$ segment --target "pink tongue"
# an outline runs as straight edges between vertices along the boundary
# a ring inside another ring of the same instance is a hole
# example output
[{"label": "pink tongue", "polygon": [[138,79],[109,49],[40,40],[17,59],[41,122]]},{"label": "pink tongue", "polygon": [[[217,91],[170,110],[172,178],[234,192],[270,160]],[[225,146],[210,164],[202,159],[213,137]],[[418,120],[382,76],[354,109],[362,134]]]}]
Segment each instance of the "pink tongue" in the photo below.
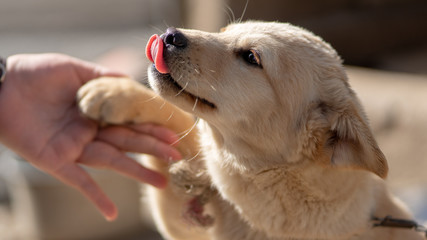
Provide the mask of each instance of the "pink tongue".
[{"label": "pink tongue", "polygon": [[160,73],[165,74],[169,73],[169,70],[164,60],[163,55],[163,51],[164,47],[163,40],[157,35],[153,35],[149,40],[146,47],[146,55],[149,60],[154,63],[156,68]]}]

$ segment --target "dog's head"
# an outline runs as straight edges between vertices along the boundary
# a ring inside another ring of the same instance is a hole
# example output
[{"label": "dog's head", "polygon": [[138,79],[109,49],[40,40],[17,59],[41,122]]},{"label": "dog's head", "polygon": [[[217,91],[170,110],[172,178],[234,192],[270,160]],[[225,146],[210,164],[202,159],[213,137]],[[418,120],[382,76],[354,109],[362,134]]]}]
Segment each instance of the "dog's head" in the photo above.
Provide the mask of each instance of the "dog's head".
[{"label": "dog's head", "polygon": [[153,36],[147,47],[147,55],[154,63],[149,69],[149,81],[154,90],[177,106],[206,120],[219,134],[225,147],[231,142],[230,151],[237,151],[240,156],[250,156],[259,155],[261,164],[277,164],[310,160],[334,166],[344,166],[369,170],[382,177],[387,175],[387,164],[372,135],[362,108],[356,96],[349,86],[340,58],[334,50],[320,38],[305,30],[286,23],[246,22],[228,25],[221,33],[210,33],[192,30],[170,28],[161,36]]}]

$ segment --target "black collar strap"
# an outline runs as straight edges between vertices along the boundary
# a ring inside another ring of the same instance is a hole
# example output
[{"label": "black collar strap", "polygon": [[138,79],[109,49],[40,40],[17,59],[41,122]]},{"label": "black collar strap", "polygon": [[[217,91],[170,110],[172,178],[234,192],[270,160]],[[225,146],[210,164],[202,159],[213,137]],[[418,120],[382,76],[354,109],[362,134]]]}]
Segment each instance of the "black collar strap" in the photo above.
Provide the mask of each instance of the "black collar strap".
[{"label": "black collar strap", "polygon": [[391,216],[386,216],[385,218],[381,218],[373,217],[372,219],[374,222],[373,227],[383,227],[402,228],[413,229],[416,231],[420,232],[424,232],[424,233],[427,239],[427,229],[425,226],[421,225],[416,222],[411,220],[401,219],[392,218]]},{"label": "black collar strap", "polygon": [[4,58],[0,57],[0,86],[4,79],[6,74],[6,60]]}]

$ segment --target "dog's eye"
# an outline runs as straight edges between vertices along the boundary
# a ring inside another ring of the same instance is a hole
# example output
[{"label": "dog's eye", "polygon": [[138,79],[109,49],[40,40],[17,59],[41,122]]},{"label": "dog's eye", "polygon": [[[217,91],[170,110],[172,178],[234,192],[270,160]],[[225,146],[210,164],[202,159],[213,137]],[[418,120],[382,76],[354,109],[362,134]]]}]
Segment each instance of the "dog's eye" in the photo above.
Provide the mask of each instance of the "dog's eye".
[{"label": "dog's eye", "polygon": [[254,50],[248,50],[246,51],[242,51],[241,54],[242,58],[248,63],[252,65],[255,65],[261,67],[261,63],[259,54]]}]

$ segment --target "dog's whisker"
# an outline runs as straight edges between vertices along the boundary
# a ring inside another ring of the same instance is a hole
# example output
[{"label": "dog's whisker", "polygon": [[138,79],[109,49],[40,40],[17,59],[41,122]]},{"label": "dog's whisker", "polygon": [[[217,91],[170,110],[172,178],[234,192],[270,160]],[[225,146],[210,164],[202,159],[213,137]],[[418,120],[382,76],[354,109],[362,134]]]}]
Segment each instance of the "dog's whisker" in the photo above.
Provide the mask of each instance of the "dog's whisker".
[{"label": "dog's whisker", "polygon": [[188,159],[185,160],[187,161],[191,161],[195,159],[200,155],[202,150],[200,148],[199,151],[192,157]]},{"label": "dog's whisker", "polygon": [[194,129],[197,125],[199,121],[199,119],[197,118],[193,125],[188,129],[186,129],[186,130],[182,132],[177,134],[178,135],[182,135],[179,139],[172,143],[171,145],[175,145],[176,144],[189,135]]},{"label": "dog's whisker", "polygon": [[176,81],[179,81],[183,79],[183,75],[182,73]]},{"label": "dog's whisker", "polygon": [[132,35],[131,38],[135,40],[142,41],[146,41],[146,37],[145,37],[141,35]]},{"label": "dog's whisker", "polygon": [[166,122],[168,122],[173,116],[175,112],[173,110],[167,119]]},{"label": "dog's whisker", "polygon": [[245,6],[241,15],[239,19],[237,19],[237,23],[241,23],[243,19],[243,18],[246,13],[249,3],[250,0],[247,0]]},{"label": "dog's whisker", "polygon": [[186,88],[188,85],[188,80],[186,83],[182,88],[175,96],[176,97],[180,95]]},{"label": "dog's whisker", "polygon": [[158,98],[160,96],[156,95],[148,99],[143,101],[143,103],[147,103],[152,101]]},{"label": "dog's whisker", "polygon": [[[196,83],[196,90],[197,96],[199,96],[200,96],[199,91],[199,86],[198,81],[194,82]],[[195,101],[192,111],[194,112],[196,108],[199,98],[199,97],[197,97],[195,100]],[[209,85],[209,82],[208,83]]]},{"label": "dog's whisker", "polygon": [[164,18],[163,23],[166,27],[167,28],[171,27],[170,26],[166,21]]},{"label": "dog's whisker", "polygon": [[176,135],[181,136],[180,139],[182,136],[187,135],[188,135],[188,132],[193,130],[195,126],[196,122],[200,121],[199,120],[198,117],[195,122],[192,126],[187,129],[184,130],[184,131],[177,133],[176,134]]},{"label": "dog's whisker", "polygon": [[[206,82],[209,86],[209,87],[215,91],[216,91],[216,89],[208,80],[208,79],[201,78],[202,80],[202,81]],[[206,72],[207,77],[208,77],[213,80],[216,81],[216,78],[212,75],[210,74],[215,72],[216,71],[212,70],[208,70],[212,73]]]},{"label": "dog's whisker", "polygon": [[159,33],[163,33],[164,31],[158,27],[154,25],[151,25],[150,23],[149,27],[155,30]]},{"label": "dog's whisker", "polygon": [[227,3],[225,6],[225,10],[224,10],[226,13],[229,19],[229,23],[232,23],[236,21],[235,15],[233,11],[229,5]]},{"label": "dog's whisker", "polygon": [[[207,80],[202,80],[207,83],[207,84],[212,90],[216,91],[216,88]],[[214,79],[213,77],[212,79]]]},{"label": "dog's whisker", "polygon": [[162,104],[159,108],[159,110],[163,108],[166,104],[167,103],[165,99]]},{"label": "dog's whisker", "polygon": [[182,74],[176,79],[175,80],[176,82],[180,82],[183,78],[183,74]]},{"label": "dog's whisker", "polygon": [[198,101],[199,98],[197,96],[195,99],[195,102],[192,109],[193,113],[195,111]]}]

